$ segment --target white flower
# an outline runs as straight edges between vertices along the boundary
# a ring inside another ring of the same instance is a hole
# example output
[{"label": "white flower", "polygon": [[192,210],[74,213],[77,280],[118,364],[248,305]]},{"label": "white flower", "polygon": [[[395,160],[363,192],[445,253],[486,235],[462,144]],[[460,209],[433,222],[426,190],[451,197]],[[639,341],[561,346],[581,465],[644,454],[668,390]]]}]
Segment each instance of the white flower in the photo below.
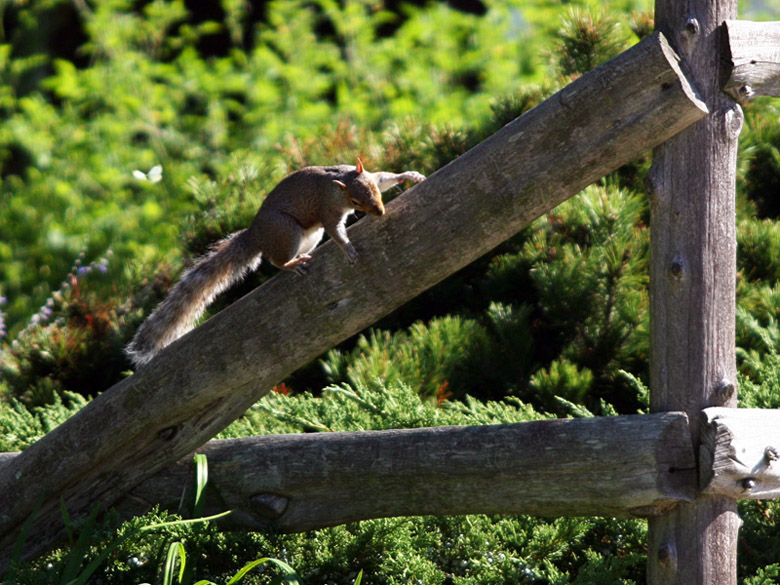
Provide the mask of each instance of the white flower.
[{"label": "white flower", "polygon": [[136,179],[149,181],[153,183],[156,183],[162,180],[163,169],[161,165],[155,165],[146,173],[139,170],[133,170],[132,174]]}]

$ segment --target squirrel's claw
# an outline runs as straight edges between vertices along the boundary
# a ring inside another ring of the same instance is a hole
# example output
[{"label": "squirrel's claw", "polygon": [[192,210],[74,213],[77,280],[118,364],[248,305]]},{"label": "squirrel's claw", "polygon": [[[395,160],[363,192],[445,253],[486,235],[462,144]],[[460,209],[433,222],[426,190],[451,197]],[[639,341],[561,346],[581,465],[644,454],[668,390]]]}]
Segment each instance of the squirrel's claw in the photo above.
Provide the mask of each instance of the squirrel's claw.
[{"label": "squirrel's claw", "polygon": [[344,248],[344,252],[350,264],[353,265],[357,262],[358,258],[358,254],[355,249],[353,244],[349,241]]}]

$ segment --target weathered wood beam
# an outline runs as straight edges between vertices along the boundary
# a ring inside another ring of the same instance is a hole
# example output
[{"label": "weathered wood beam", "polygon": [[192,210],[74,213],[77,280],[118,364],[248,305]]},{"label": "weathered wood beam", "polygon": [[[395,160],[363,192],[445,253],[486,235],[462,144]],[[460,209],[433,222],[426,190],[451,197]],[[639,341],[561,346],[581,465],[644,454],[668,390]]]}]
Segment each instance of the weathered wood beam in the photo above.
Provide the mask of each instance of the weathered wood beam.
[{"label": "weathered wood beam", "polygon": [[[487,513],[559,516],[650,516],[662,513],[681,501],[692,501],[696,493],[695,463],[686,415],[679,413],[538,421],[506,425],[425,428],[405,430],[278,435],[211,441],[197,451],[207,455],[210,487],[220,495],[207,502],[206,514],[234,510],[226,520],[232,527],[255,529],[271,527],[284,531],[300,531],[371,518],[414,515]],[[194,486],[192,457],[188,457],[143,482],[115,503],[124,518],[144,513],[154,504],[174,504],[190,497]],[[0,454],[0,468],[13,458],[14,454]]]},{"label": "weathered wood beam", "polygon": [[700,488],[704,493],[726,496],[736,499],[767,499],[780,497],[780,410],[712,408],[701,411]]},{"label": "weathered wood beam", "polygon": [[768,22],[757,22],[738,20],[726,20],[723,25],[722,43],[722,85],[724,90],[740,101],[748,100],[759,95],[767,95],[780,97],[780,21]]},{"label": "weathered wood beam", "polygon": [[[735,314],[736,295],[736,165],[738,138],[744,118],[740,106],[721,90],[719,76],[722,21],[737,18],[737,0],[655,0],[656,27],[663,32],[683,58],[711,114],[657,148],[648,180],[651,216],[650,293],[650,411],[685,411],[690,419],[693,441],[698,449],[700,410],[713,406],[736,406]],[[705,494],[692,503],[678,506],[671,514],[649,520],[648,585],[737,585],[736,547],[740,523],[736,500]]]},{"label": "weathered wood beam", "polygon": [[497,246],[542,214],[595,181],[671,137],[707,113],[662,34],[655,34],[607,63],[589,72],[392,202],[383,218],[360,221],[349,230],[361,258],[356,266],[349,266],[331,241],[316,250],[307,278],[288,273],[279,275],[162,351],[150,364],[96,398],[80,412],[16,457],[0,476],[0,565],[23,523],[42,497],[44,502],[31,534],[29,555],[44,549],[61,530],[59,503],[63,498],[73,519],[86,515],[96,502],[108,506],[129,489],[204,444],[290,373]]}]

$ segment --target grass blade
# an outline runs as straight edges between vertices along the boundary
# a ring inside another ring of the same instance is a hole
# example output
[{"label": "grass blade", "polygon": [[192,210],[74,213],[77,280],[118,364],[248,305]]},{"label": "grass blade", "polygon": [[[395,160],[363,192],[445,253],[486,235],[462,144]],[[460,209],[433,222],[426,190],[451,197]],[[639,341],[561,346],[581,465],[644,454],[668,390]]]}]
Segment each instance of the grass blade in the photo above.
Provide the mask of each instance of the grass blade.
[{"label": "grass blade", "polygon": [[61,513],[66,530],[68,541],[68,543],[71,547],[73,544],[73,525],[68,514],[64,499],[64,496],[60,496],[60,505]]},{"label": "grass blade", "polygon": [[301,585],[298,575],[290,565],[278,559],[270,558],[262,558],[251,562],[246,565],[235,574],[234,577],[229,580],[226,585],[236,585],[246,574],[257,566],[266,563],[276,564],[283,572],[288,583],[292,585]]},{"label": "grass blade", "polygon": [[180,540],[170,543],[164,565],[162,585],[173,585],[178,555],[180,569],[178,580],[181,584],[186,563],[186,552],[183,544]]},{"label": "grass blade", "polygon": [[65,584],[75,579],[82,564],[86,556],[89,546],[89,542],[93,534],[99,510],[99,504],[96,504],[92,509],[88,518],[80,533],[75,545],[72,548],[68,556],[68,560],[59,579],[59,584]]},{"label": "grass blade", "polygon": [[34,520],[40,510],[44,500],[43,493],[39,498],[31,514],[24,523],[21,531],[15,543],[8,568],[3,578],[3,583],[13,583],[17,567],[21,558],[23,548]]},{"label": "grass blade", "polygon": [[198,517],[202,516],[203,511],[205,504],[205,491],[208,480],[208,466],[206,454],[196,454],[194,458],[196,470],[196,484],[195,497],[193,511],[193,517]]},{"label": "grass blade", "polygon": [[173,526],[179,526],[193,524],[215,520],[229,515],[232,511],[228,511],[219,514],[207,517],[195,519],[173,521],[154,524],[142,527],[124,535],[114,541],[107,547],[86,567],[81,575],[76,579],[65,585],[85,585],[91,576],[104,561],[110,555],[127,540],[140,534]]}]

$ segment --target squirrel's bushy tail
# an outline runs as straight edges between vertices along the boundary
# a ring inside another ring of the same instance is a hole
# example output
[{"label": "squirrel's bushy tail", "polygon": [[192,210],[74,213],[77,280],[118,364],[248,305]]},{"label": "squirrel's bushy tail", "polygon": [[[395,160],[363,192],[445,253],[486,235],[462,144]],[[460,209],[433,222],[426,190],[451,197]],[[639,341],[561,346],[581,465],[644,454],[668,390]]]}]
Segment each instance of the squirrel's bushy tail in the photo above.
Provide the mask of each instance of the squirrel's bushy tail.
[{"label": "squirrel's bushy tail", "polygon": [[143,365],[152,359],[156,353],[192,329],[195,323],[216,295],[244,277],[246,273],[256,269],[260,264],[261,256],[252,245],[246,229],[231,235],[215,244],[209,253],[200,259],[184,273],[167,297],[141,325],[125,351],[136,366]]}]

